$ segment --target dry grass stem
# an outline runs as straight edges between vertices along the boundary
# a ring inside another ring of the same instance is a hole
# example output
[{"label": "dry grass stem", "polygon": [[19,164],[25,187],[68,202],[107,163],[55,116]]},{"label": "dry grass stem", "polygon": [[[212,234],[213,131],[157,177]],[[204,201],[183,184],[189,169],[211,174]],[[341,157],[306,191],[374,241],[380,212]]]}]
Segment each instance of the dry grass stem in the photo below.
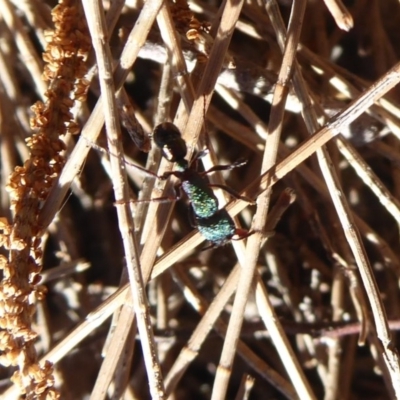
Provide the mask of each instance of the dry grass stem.
[{"label": "dry grass stem", "polygon": [[[237,340],[240,333],[244,312],[254,275],[262,239],[261,233],[264,229],[270,198],[270,191],[267,191],[257,199],[257,211],[252,224],[252,228],[255,233],[249,240],[246,252],[247,265],[241,269],[240,280],[241,284],[238,288],[227,333],[218,368],[214,385],[212,398],[216,399],[225,397],[234,358]],[[266,142],[261,173],[269,169],[275,164],[278,151],[285,101],[288,91],[288,83],[295,54],[294,50],[297,46],[301,29],[301,24],[305,7],[305,2],[295,2],[293,6],[291,18],[289,24],[289,33],[273,98],[269,126],[269,135]],[[290,349],[289,343],[286,339],[276,342],[273,335],[273,340],[281,355],[285,356],[285,365],[300,398],[315,398],[303,375],[302,371]],[[282,329],[276,328],[280,331],[278,335],[281,340]],[[269,297],[265,289],[265,297]],[[276,317],[270,320],[275,321]]]},{"label": "dry grass stem", "polygon": [[351,14],[344,5],[341,0],[324,0],[325,4],[335,20],[335,21],[339,28],[344,29],[342,30],[349,31],[353,26],[353,18]]},{"label": "dry grass stem", "polygon": [[[132,294],[134,310],[137,318],[138,330],[140,334],[151,394],[154,399],[161,399],[165,398],[160,366],[158,360],[151,324],[149,310],[143,283],[143,279],[139,263],[138,246],[135,240],[133,220],[129,204],[129,197],[127,179],[125,171],[125,166],[121,157],[111,157],[112,179],[114,183],[115,200],[124,203],[117,205],[117,211],[120,230],[123,242]],[[85,13],[92,39],[93,46],[96,54],[101,91],[103,96],[103,103],[109,150],[113,154],[122,154],[121,136],[115,96],[115,89],[112,77],[113,73],[112,60],[110,49],[105,39],[108,35],[102,5],[96,0],[85,2]],[[119,322],[124,328],[129,330],[130,326],[120,317]],[[93,398],[100,398],[97,392],[92,394]],[[104,378],[99,374],[99,382]]]}]

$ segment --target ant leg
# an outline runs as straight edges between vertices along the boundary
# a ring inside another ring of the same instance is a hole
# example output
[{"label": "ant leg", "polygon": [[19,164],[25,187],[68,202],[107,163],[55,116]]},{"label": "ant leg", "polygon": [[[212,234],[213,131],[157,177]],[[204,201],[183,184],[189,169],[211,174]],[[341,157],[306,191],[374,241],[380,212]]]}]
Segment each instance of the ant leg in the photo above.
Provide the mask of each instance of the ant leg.
[{"label": "ant leg", "polygon": [[170,171],[166,172],[162,175],[157,177],[161,180],[165,180],[169,178],[170,176],[174,176],[179,179],[182,180],[183,178],[183,173],[180,171]]},{"label": "ant leg", "polygon": [[80,137],[84,139],[92,148],[104,154],[106,154],[113,157],[120,157],[126,165],[130,166],[140,171],[145,175],[155,178],[159,179],[163,179],[161,177],[154,173],[136,164],[127,161],[122,155],[120,156],[114,154],[110,152],[102,147],[91,141],[87,138],[86,137],[81,135]]},{"label": "ant leg", "polygon": [[236,228],[234,236],[235,235],[237,235],[237,237],[232,237],[231,240],[239,241],[249,237],[250,236],[257,232],[261,233],[263,237],[263,239],[266,239],[270,237],[274,236],[275,232],[273,231],[265,231],[267,232],[260,231],[254,230],[256,231],[247,231],[243,229]]},{"label": "ant leg", "polygon": [[[130,203],[147,203],[154,202],[167,203],[171,202],[178,201],[181,199],[181,184],[179,184],[174,187],[176,196],[175,197],[169,196],[164,196],[156,198],[153,198],[145,200],[137,200],[127,201]],[[114,205],[119,204],[126,204],[127,202],[120,200],[122,201],[118,201],[114,202]]]},{"label": "ant leg", "polygon": [[240,194],[231,188],[225,185],[215,184],[210,184],[207,186],[212,187],[219,188],[225,191],[231,195],[233,197],[247,202],[250,204],[254,205],[255,203],[255,201],[245,196],[240,195]]},{"label": "ant leg", "polygon": [[208,170],[201,173],[201,175],[205,175],[216,171],[230,170],[243,166],[247,164],[247,160],[238,160],[232,164],[226,165],[216,165]]},{"label": "ant leg", "polygon": [[247,238],[255,233],[255,231],[249,231],[242,229],[236,228],[235,231],[234,236],[238,236],[236,237],[232,237],[231,240],[239,241],[244,239]]},{"label": "ant leg", "polygon": [[193,208],[192,209],[191,205],[188,212],[189,222],[192,228],[197,228],[197,226],[195,218],[195,214]]},{"label": "ant leg", "polygon": [[[256,232],[254,231],[247,231],[243,229],[236,228],[235,231],[234,235],[227,240],[226,243],[230,240],[232,240],[237,241],[242,240],[254,234]],[[203,251],[219,247],[219,244],[216,244],[211,242],[211,244],[201,249],[201,251]]]},{"label": "ant leg", "polygon": [[218,247],[218,245],[215,245],[217,244],[211,242],[211,244],[205,247],[200,250],[201,252],[211,249]]},{"label": "ant leg", "polygon": [[[199,173],[201,175],[205,175],[216,171],[229,170],[243,166],[247,164],[247,160],[241,159],[240,159],[235,162],[231,164],[223,165],[216,165],[208,170],[203,172]],[[197,163],[199,159],[203,157],[209,153],[209,149],[204,149],[196,154],[190,164],[191,165],[193,165]]]},{"label": "ant leg", "polygon": [[120,114],[121,125],[126,129],[135,145],[142,151],[148,153],[151,147],[150,139],[144,132],[142,126],[136,118],[132,104],[127,94],[124,89],[117,91],[116,99],[117,107]]},{"label": "ant leg", "polygon": [[[254,231],[249,231],[242,229],[237,228],[236,227],[235,232],[232,237],[229,238],[229,240],[233,240],[237,241],[242,240],[254,234],[256,232]],[[220,246],[214,243],[211,243],[211,244],[201,249],[201,251],[203,251],[211,249]]]},{"label": "ant leg", "polygon": [[[196,153],[192,159],[189,164],[189,169],[193,169],[197,170],[198,166],[198,160],[203,157],[209,153],[209,151],[210,150],[206,149]],[[202,175],[205,173],[200,173],[198,174]]]},{"label": "ant leg", "polygon": [[200,151],[195,154],[194,160],[197,160],[204,157],[208,154],[209,154],[209,149],[204,149]]}]

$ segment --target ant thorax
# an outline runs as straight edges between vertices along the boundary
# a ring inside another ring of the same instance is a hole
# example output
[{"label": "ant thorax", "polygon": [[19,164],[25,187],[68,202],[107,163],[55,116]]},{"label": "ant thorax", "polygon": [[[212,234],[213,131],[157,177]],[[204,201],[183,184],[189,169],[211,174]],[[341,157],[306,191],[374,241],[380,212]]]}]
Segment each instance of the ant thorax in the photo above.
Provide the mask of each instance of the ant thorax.
[{"label": "ant thorax", "polygon": [[177,160],[176,163],[176,170],[180,172],[182,172],[188,170],[189,166],[189,164],[187,160],[185,159],[181,159],[183,160]]},{"label": "ant thorax", "polygon": [[187,169],[179,173],[180,175],[182,188],[190,200],[191,205],[195,215],[201,218],[206,218],[215,214],[218,210],[218,201],[212,189],[208,184],[208,181],[196,171],[191,169]]}]

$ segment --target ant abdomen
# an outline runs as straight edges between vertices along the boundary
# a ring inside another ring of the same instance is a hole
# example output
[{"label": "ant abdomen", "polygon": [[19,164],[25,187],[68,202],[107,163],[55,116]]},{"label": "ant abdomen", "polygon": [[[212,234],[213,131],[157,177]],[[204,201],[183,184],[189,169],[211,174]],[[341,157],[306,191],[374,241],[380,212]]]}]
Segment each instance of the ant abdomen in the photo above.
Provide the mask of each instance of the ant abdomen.
[{"label": "ant abdomen", "polygon": [[234,222],[225,209],[220,209],[215,213],[211,216],[207,218],[195,218],[196,225],[199,231],[208,241],[212,243],[213,247],[217,247],[226,244],[234,236],[236,232],[236,228]]}]

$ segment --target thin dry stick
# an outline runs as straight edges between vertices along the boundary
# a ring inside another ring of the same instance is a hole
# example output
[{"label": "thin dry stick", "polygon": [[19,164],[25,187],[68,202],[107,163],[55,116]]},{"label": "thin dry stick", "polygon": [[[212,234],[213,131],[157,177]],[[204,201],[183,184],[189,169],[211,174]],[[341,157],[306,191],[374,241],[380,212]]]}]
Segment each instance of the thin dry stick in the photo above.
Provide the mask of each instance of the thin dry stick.
[{"label": "thin dry stick", "polygon": [[[166,378],[166,383],[167,393],[171,394],[186,370],[194,359],[199,354],[201,346],[212,329],[216,330],[220,336],[225,337],[227,326],[223,321],[218,319],[230,298],[236,289],[240,276],[240,268],[238,264],[231,272],[220,290],[213,301],[208,307],[207,303],[190,283],[181,270],[175,271],[175,276],[178,281],[184,281],[180,284],[187,290],[188,288],[196,299],[194,303],[200,306],[196,307],[198,312],[204,314],[203,318],[196,327],[185,347],[183,347],[179,355],[176,359]],[[277,389],[290,398],[294,398],[296,395],[295,391],[291,384],[283,378],[263,361],[256,356],[243,342],[239,340],[238,345],[237,352],[253,369],[259,373]]]},{"label": "thin dry stick", "polygon": [[[136,324],[134,319],[133,304],[133,299],[130,293],[128,293],[119,313],[114,314],[114,319],[111,325],[113,330],[110,334],[110,339],[106,346],[112,351],[107,351],[100,370],[98,378],[91,394],[92,398],[100,399],[105,397],[111,381],[113,379],[116,369],[122,365],[133,353],[134,341],[128,341],[127,338],[132,332],[136,332]],[[117,1],[112,4],[111,9],[107,12],[106,21],[109,34],[114,27],[124,3],[125,2]],[[115,376],[116,381],[115,386],[116,393],[113,394],[118,396],[118,391],[126,376],[128,369],[125,369],[122,374]],[[123,87],[117,92],[118,100],[125,104],[130,102]],[[143,146],[140,148],[147,148],[147,142],[139,137],[134,142]],[[120,354],[125,350],[124,356]]]},{"label": "thin dry stick", "polygon": [[[391,343],[391,337],[384,308],[382,303],[372,270],[367,257],[358,231],[353,221],[350,209],[341,190],[336,174],[329,159],[329,154],[322,148],[317,153],[323,175],[328,186],[337,212],[347,239],[357,263],[366,290],[369,295],[369,300],[374,317],[377,334],[382,346],[383,357],[390,375],[394,389],[400,399],[400,369],[398,356],[397,352],[393,350]],[[294,74],[294,84],[296,92],[305,106],[304,114],[307,127],[310,133],[315,132],[318,128],[318,124],[316,114],[311,105],[306,87],[301,75],[300,68],[296,66]],[[275,23],[279,24],[281,30],[283,33],[284,25],[278,10]]]},{"label": "thin dry stick", "polygon": [[[162,38],[167,49],[168,54],[171,61],[172,72],[177,82],[177,87],[183,100],[186,112],[188,114],[192,106],[195,94],[193,85],[187,70],[186,64],[180,43],[180,39],[175,27],[168,5],[164,3],[157,18],[158,24]],[[186,115],[179,117],[186,120]],[[183,126],[183,124],[178,124],[178,126]]]},{"label": "thin dry stick", "polygon": [[[168,226],[167,221],[172,210],[172,204],[165,204],[161,205],[156,202],[150,205],[146,214],[146,221],[143,236],[146,236],[146,226],[151,227],[151,233],[155,234],[151,240],[146,240],[141,256],[141,260],[144,282],[148,281],[157,251],[166,228]],[[161,31],[164,35],[168,48],[173,49],[172,54],[177,62],[172,65],[177,65],[185,71],[185,65],[182,61],[183,59],[176,33],[166,5],[164,5],[158,15],[158,21]],[[113,348],[111,356],[116,360],[123,348],[120,344],[125,343],[129,330],[123,328],[123,325],[128,323],[126,313],[122,312],[119,319],[121,329],[116,332],[116,344]],[[159,174],[161,174],[172,167],[166,161],[160,165]],[[158,220],[159,225],[165,228],[158,231],[154,230],[155,220],[156,215],[163,219],[163,221]],[[183,90],[182,94],[184,98],[191,98],[193,95],[186,90]],[[186,80],[188,79],[186,73],[174,70],[174,74],[182,73]],[[187,81],[186,89],[191,89],[190,81]],[[168,190],[172,184],[170,181],[165,190]],[[160,206],[161,211],[157,212]],[[167,209],[168,207],[169,211],[162,211]],[[99,385],[99,391],[101,390]]]},{"label": "thin dry stick", "polygon": [[[229,376],[228,372],[231,368],[235,352],[236,345],[244,316],[244,310],[254,276],[262,239],[261,233],[265,224],[271,191],[267,189],[258,200],[257,212],[254,218],[252,228],[256,233],[249,239],[246,254],[247,266],[241,270],[240,284],[235,299],[226,339],[215,379],[212,398],[224,398],[227,389]],[[263,163],[263,172],[275,165],[277,155],[285,105],[285,101],[288,91],[288,86],[294,57],[301,30],[301,24],[305,9],[305,1],[294,2],[289,25],[289,33],[283,58],[282,64],[273,98],[269,127],[269,134],[265,149]],[[300,398],[315,398],[301,369],[281,327],[276,325],[271,332],[277,334],[271,337],[279,353],[298,393]],[[273,308],[266,298],[265,304],[269,306],[269,313],[274,314]],[[277,321],[276,317],[270,321]],[[263,292],[267,295],[265,288]]]},{"label": "thin dry stick", "polygon": [[[257,116],[236,96],[233,92],[226,89],[220,85],[217,85],[217,89],[225,101],[226,101],[234,108],[240,112],[243,117],[247,119],[247,120],[254,128],[261,137],[267,137],[267,129]],[[268,218],[269,224],[271,216],[271,214]],[[267,146],[269,147],[269,143]]]},{"label": "thin dry stick", "polygon": [[[306,62],[309,62],[316,67],[317,70],[322,70],[324,75],[326,75],[330,85],[336,89],[347,98],[352,100],[355,97],[359,95],[361,91],[359,88],[364,88],[368,87],[369,83],[362,79],[352,74],[336,65],[331,63],[315,54],[305,47],[300,44],[299,49],[300,55],[305,58]],[[389,100],[384,98],[381,98],[373,105],[369,111],[371,115],[380,120],[398,137],[400,137],[400,122],[398,118],[399,112],[398,107]],[[350,82],[356,82],[354,84]]]},{"label": "thin dry stick", "polygon": [[[80,171],[90,149],[88,143],[94,143],[104,123],[104,116],[100,97],[90,117],[82,131],[82,136],[87,136],[87,141],[80,139],[76,145],[67,162],[57,182],[53,187],[43,207],[39,216],[38,223],[44,229],[48,226],[59,209],[70,186],[72,181]],[[121,87],[138,55],[140,49],[143,45],[152,26],[156,17],[158,11],[162,4],[162,0],[147,0],[136,23],[129,36],[121,55],[120,62],[114,73],[114,82],[116,91]]]},{"label": "thin dry stick", "polygon": [[353,26],[353,19],[350,13],[341,1],[342,0],[324,0],[327,7],[334,19],[339,28],[344,29],[342,30],[349,31]]},{"label": "thin dry stick", "polygon": [[[353,221],[352,213],[343,193],[328,153],[322,148],[317,154],[321,167],[322,171],[347,239],[357,263],[370,303],[374,315],[378,338],[381,340],[383,356],[391,377],[392,382],[394,389],[398,391],[398,396],[400,396],[400,372],[399,361],[397,352],[392,350],[391,339],[384,308],[381,300],[376,282],[358,231]],[[306,123],[310,132],[317,130],[318,126],[315,114],[311,106],[308,110],[310,118]],[[308,96],[304,87],[304,98],[305,100]],[[298,85],[301,85],[301,78],[299,73]]]},{"label": "thin dry stick", "polygon": [[365,184],[368,187],[372,190],[386,210],[391,214],[398,224],[400,224],[400,203],[388,190],[378,177],[371,169],[365,161],[363,160],[354,147],[340,136],[338,136],[335,141],[340,151]]},{"label": "thin dry stick", "polygon": [[[366,332],[366,327],[368,319],[368,307],[364,293],[361,289],[358,275],[353,270],[353,268],[347,268],[347,276],[349,284],[350,294],[359,319],[361,321],[363,328],[359,338],[359,344],[364,344]],[[336,344],[332,342],[332,347],[330,347],[330,354],[329,363],[333,368],[329,372],[328,379],[332,378],[334,380],[339,379],[337,372],[338,365],[332,360],[337,358],[337,354],[332,350],[340,344],[336,340]],[[345,260],[352,260],[352,255],[348,253],[348,246],[341,241],[340,239],[339,244],[342,250],[341,253],[345,255]],[[350,144],[339,136],[335,140],[336,144],[339,140],[344,148],[351,148]],[[329,382],[325,381],[327,388],[332,387],[336,387],[332,380]],[[315,105],[316,110],[323,115],[323,111],[317,102]],[[330,389],[327,389],[327,395],[334,395]],[[357,156],[357,152],[353,149],[352,153],[355,158]],[[375,190],[373,191],[377,192],[376,185],[374,185]],[[335,292],[332,289],[332,298]],[[354,216],[355,223],[358,219]],[[361,156],[357,158],[361,161]],[[379,187],[384,187],[382,183]],[[342,284],[343,280],[340,280],[340,284]]]},{"label": "thin dry stick", "polygon": [[[0,196],[0,206],[2,210],[2,217],[7,218],[9,221],[12,217],[9,198],[6,191],[5,184],[17,164],[16,154],[14,152],[14,145],[15,131],[13,130],[14,126],[6,122],[5,115],[13,115],[13,105],[3,91],[0,91],[0,129],[2,137],[2,145],[0,151],[0,157],[2,166],[0,174],[1,179]],[[2,55],[0,51],[0,75],[2,70]],[[1,80],[0,85],[3,83]]]},{"label": "thin dry stick", "polygon": [[[30,29],[35,32],[36,36],[40,43],[43,48],[47,46],[45,31],[49,29],[52,25],[51,20],[51,13],[49,8],[47,4],[39,4],[39,1],[21,2],[17,2],[13,1],[13,5],[18,8],[20,13],[28,23]],[[25,26],[25,28],[28,33],[28,28],[27,30]]]},{"label": "thin dry stick", "polygon": [[244,374],[246,375],[243,375],[239,389],[235,398],[235,400],[248,400],[251,391],[253,387],[256,379],[248,374]]},{"label": "thin dry stick", "polygon": [[[165,399],[161,370],[158,360],[149,310],[147,306],[147,301],[140,268],[137,247],[133,233],[133,220],[129,205],[129,193],[124,165],[120,157],[111,157],[111,167],[112,167],[115,198],[117,202],[117,212],[120,230],[123,241],[134,306],[143,352],[151,394],[154,399]],[[104,13],[101,3],[97,0],[84,3],[85,12],[91,34],[99,71],[99,78],[103,101],[109,149],[114,154],[123,154],[120,136],[120,126],[117,119],[118,113],[115,97],[115,90],[112,78],[112,59],[110,49],[105,38],[107,34]]]},{"label": "thin dry stick", "polygon": [[0,4],[2,12],[2,18],[4,19],[13,35],[22,59],[30,74],[34,83],[34,87],[36,88],[41,99],[45,99],[45,93],[47,89],[46,83],[42,80],[43,63],[39,58],[31,41],[20,19],[16,16],[13,8],[8,0],[1,0]]},{"label": "thin dry stick", "polygon": [[[399,277],[400,275],[400,263],[398,258],[385,241],[360,218],[354,213],[355,220],[358,227],[366,240],[376,247],[378,251],[382,254],[382,258],[387,265],[395,270]],[[310,169],[305,165],[303,164],[298,166],[296,170],[310,185],[312,187],[319,192],[319,194],[325,198],[329,198],[326,186],[320,178]],[[281,149],[281,153],[287,154],[288,150],[282,146]]]},{"label": "thin dry stick", "polygon": [[[340,384],[341,373],[341,357],[343,350],[343,343],[340,338],[333,339],[327,347],[328,358],[327,367],[327,374],[324,383],[325,395],[324,400],[333,400],[339,398],[343,398]],[[331,303],[333,312],[332,317],[332,321],[340,321],[343,317],[343,313],[345,296],[344,296],[346,287],[345,284],[345,279],[343,273],[337,268],[334,272],[334,276],[332,280]]]},{"label": "thin dry stick", "polygon": [[[217,89],[224,99],[226,101],[233,107],[240,112],[243,117],[251,124],[261,137],[267,135],[267,128],[264,127],[264,125],[251,109],[244,104],[241,100],[230,91],[227,90],[219,85],[217,85]],[[312,341],[307,341],[308,346],[314,347]],[[270,223],[271,215],[268,215],[268,224]],[[304,166],[298,166],[301,168]],[[307,177],[310,174],[306,174]],[[305,338],[306,340],[309,338]]]},{"label": "thin dry stick", "polygon": [[[134,346],[133,333],[135,333],[137,328],[133,303],[133,298],[130,290],[128,290],[121,308],[113,315],[114,319],[109,333],[106,352],[103,354],[104,358],[95,384],[91,394],[91,399],[97,400],[105,398],[110,387],[113,384],[119,388],[119,382],[126,383],[122,374],[118,376],[119,370],[123,369],[125,374],[131,372],[126,368],[127,360],[133,355]],[[130,342],[126,339],[132,338]],[[113,395],[118,395],[118,392]]]},{"label": "thin dry stick", "polygon": [[[167,121],[171,113],[170,111],[172,100],[173,87],[172,70],[171,65],[168,63],[162,67],[162,75],[158,98],[158,105],[157,110],[156,125],[164,121]],[[153,281],[157,295],[156,305],[157,305],[156,325],[157,329],[168,329],[168,319],[169,315],[168,310],[168,295],[166,287],[170,279],[170,275],[164,275],[159,277],[154,281]],[[166,358],[172,346],[165,346],[159,347],[160,353],[160,361]],[[157,155],[160,160],[161,156],[160,151],[157,151]],[[147,196],[151,194],[149,190]]]},{"label": "thin dry stick", "polygon": [[[264,141],[266,141],[268,137],[268,128],[247,104],[245,104],[238,94],[232,90],[227,89],[226,87],[219,84],[216,85],[216,90],[223,100],[230,105],[233,109],[238,111],[247,121],[252,127],[255,133]],[[262,147],[265,149],[265,146]]]},{"label": "thin dry stick", "polygon": [[243,5],[243,0],[237,2],[231,1],[226,2],[221,19],[207,65],[197,91],[195,100],[189,116],[184,134],[185,139],[187,137],[191,138],[193,145],[191,147],[193,152],[194,146],[197,142],[204,120],[204,116],[210,104],[214,88],[226,55],[231,38],[235,28],[236,23]]},{"label": "thin dry stick", "polygon": [[[200,347],[213,326],[218,331],[221,336],[225,337],[226,331],[226,325],[217,319],[224,308],[227,302],[236,289],[240,273],[238,264],[232,271],[218,292],[218,293],[209,307],[206,302],[199,294],[184,274],[182,269],[175,271],[174,275],[179,280],[184,288],[185,295],[188,296],[188,291],[190,290],[191,299],[194,295],[195,300],[191,302],[199,313],[203,313],[206,308],[207,310],[202,320],[197,326],[187,344],[182,350],[168,374],[166,378],[166,384],[168,395],[172,392],[189,365],[198,354],[200,350]],[[273,209],[272,214],[272,218],[269,220],[267,230],[273,230],[278,222],[282,214],[294,200],[294,195],[291,190],[286,190],[280,197],[277,204]],[[278,389],[290,397],[294,397],[294,391],[288,382],[283,382],[279,376],[267,366],[264,366],[262,375]],[[254,368],[260,373],[258,366],[260,362],[256,361],[251,353],[243,343],[239,339],[238,346],[238,353]]]},{"label": "thin dry stick", "polygon": [[[171,98],[173,91],[173,86],[170,63],[166,63],[162,69],[162,75],[159,93],[157,101],[157,111],[155,119],[155,126],[162,122],[168,120],[170,113]],[[135,219],[135,227],[136,231],[141,232],[141,242],[145,243],[144,238],[148,237],[149,232],[142,229],[145,220],[148,218],[149,214],[148,209],[150,205],[146,202],[140,202],[136,204],[134,221]],[[139,195],[138,201],[150,199],[156,182],[155,177],[146,177],[143,181]],[[161,156],[159,149],[154,145],[148,155],[145,168],[155,173],[160,164]],[[151,227],[151,224],[146,224],[147,229]],[[162,176],[161,168],[159,172]],[[153,219],[156,214],[154,211]],[[163,183],[161,186],[165,186]]]}]

